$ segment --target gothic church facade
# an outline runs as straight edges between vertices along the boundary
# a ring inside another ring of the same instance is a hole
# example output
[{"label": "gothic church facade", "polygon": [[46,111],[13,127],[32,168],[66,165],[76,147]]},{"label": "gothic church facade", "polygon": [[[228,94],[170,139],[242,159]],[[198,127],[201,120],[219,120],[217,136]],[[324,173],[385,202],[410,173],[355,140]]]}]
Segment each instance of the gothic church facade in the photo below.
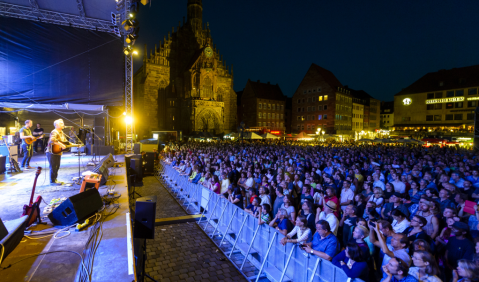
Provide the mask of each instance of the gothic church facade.
[{"label": "gothic church facade", "polygon": [[226,64],[213,42],[209,25],[204,25],[202,21],[202,0],[188,0],[187,7],[187,21],[173,29],[162,42],[147,54],[147,46],[145,45],[143,65],[134,75],[134,99],[135,119],[142,122],[136,124],[137,132],[146,136],[153,130],[166,130],[181,131],[185,134],[202,131],[215,134],[232,132],[236,127],[236,94],[233,90],[233,69]]}]

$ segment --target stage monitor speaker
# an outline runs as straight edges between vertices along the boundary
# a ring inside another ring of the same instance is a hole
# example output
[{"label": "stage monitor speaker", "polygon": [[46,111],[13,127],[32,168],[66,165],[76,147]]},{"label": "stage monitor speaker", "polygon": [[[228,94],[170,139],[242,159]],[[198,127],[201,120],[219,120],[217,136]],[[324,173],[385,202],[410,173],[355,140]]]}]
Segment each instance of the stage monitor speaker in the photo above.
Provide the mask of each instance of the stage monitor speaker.
[{"label": "stage monitor speaker", "polygon": [[135,181],[133,184],[136,186],[142,186],[143,184],[143,176],[142,161],[141,157],[134,157],[130,159],[130,175],[135,175],[135,178],[134,176]]},{"label": "stage monitor speaker", "polygon": [[3,222],[0,217],[0,241],[2,241],[8,234],[9,233],[5,226]]},{"label": "stage monitor speaker", "polygon": [[103,201],[97,189],[91,189],[84,192],[75,195],[68,198],[50,213],[48,216],[51,221],[54,225],[63,225],[61,226],[72,225],[82,221],[93,215],[103,206]]},{"label": "stage monitor speaker", "polygon": [[102,177],[100,183],[101,185],[105,185],[108,179],[109,175],[109,171],[108,169],[114,165],[114,161],[113,156],[112,154],[108,154],[108,156],[104,157],[100,162],[93,170],[94,173],[98,173],[102,175]]},{"label": "stage monitor speaker", "polygon": [[144,173],[150,175],[154,174],[155,161],[155,157],[156,153],[152,152],[146,152],[145,156],[144,157]]},{"label": "stage monitor speaker", "polygon": [[135,216],[133,234],[134,238],[149,239],[154,239],[156,208],[157,196],[149,196],[147,197],[141,197],[136,200],[135,211]]}]

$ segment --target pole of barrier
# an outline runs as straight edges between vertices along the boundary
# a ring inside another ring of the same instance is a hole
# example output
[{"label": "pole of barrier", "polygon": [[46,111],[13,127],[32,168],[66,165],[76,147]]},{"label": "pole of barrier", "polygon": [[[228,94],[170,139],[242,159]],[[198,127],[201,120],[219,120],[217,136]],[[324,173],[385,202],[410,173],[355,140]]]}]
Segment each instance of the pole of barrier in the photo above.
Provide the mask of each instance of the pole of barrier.
[{"label": "pole of barrier", "polygon": [[296,244],[292,246],[290,253],[286,262],[286,264],[283,270],[280,278],[279,281],[283,281],[283,279],[285,275],[286,271],[290,261],[291,257],[296,246]]},{"label": "pole of barrier", "polygon": [[258,224],[252,239],[250,245],[249,245],[247,253],[246,252],[245,257],[240,268],[240,271],[242,271],[242,267],[243,268],[246,261],[247,257],[248,256],[254,242],[256,236],[261,225]]},{"label": "pole of barrier", "polygon": [[[198,188],[194,188],[193,193],[196,193],[197,194],[198,189],[199,190],[201,191],[202,189],[201,185],[199,189]],[[186,210],[188,210],[189,206],[191,203],[191,201],[188,201],[188,206],[187,204]],[[196,200],[195,199],[196,196],[192,199]],[[195,185],[199,186],[198,184]]]},{"label": "pole of barrier", "polygon": [[312,272],[312,275],[309,281],[309,282],[313,282],[315,275],[316,272],[319,265],[319,262],[322,260],[320,259],[322,258],[318,257]]},{"label": "pole of barrier", "polygon": [[235,216],[238,209],[235,209],[233,214],[230,220],[226,229],[225,234],[223,234],[223,237],[219,245],[221,247],[223,242],[230,227]]},{"label": "pole of barrier", "polygon": [[[207,209],[208,205],[209,202],[212,197],[212,193],[213,192],[209,191],[209,197],[205,207],[203,211],[199,220],[198,221],[198,225],[199,225]],[[200,200],[199,206],[201,209],[201,197]]]},{"label": "pole of barrier", "polygon": [[220,199],[220,197],[218,197],[218,200],[216,202],[214,207],[208,220],[207,221],[205,226],[203,230],[206,230],[207,227],[209,222],[213,216],[215,210],[218,203]]},{"label": "pole of barrier", "polygon": [[262,273],[264,267],[268,256],[273,244],[278,233],[275,232],[271,241],[269,245],[266,253],[260,268],[256,278],[255,282],[258,282]]},{"label": "pole of barrier", "polygon": [[237,235],[236,236],[235,241],[232,247],[231,251],[229,255],[230,258],[232,254],[239,238],[245,223],[247,219],[247,216],[245,216],[239,231]]},{"label": "pole of barrier", "polygon": [[213,238],[216,231],[220,224],[220,222],[228,205],[228,202],[226,202],[224,208],[223,208],[220,216],[217,223],[215,228],[214,229],[213,234],[212,232],[211,238]]}]

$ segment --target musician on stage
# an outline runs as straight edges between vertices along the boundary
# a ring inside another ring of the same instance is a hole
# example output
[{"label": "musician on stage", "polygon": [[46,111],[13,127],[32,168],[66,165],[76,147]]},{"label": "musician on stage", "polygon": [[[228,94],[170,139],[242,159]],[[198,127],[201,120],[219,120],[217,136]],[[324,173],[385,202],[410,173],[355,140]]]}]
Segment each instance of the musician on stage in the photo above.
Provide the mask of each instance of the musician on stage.
[{"label": "musician on stage", "polygon": [[34,169],[29,164],[33,154],[33,150],[32,145],[28,145],[25,140],[33,137],[32,134],[31,130],[32,122],[31,120],[26,120],[25,122],[25,126],[20,129],[20,138],[22,141],[21,147],[23,152],[23,158],[21,168],[24,169]]},{"label": "musician on stage", "polygon": [[62,119],[59,119],[54,121],[55,128],[50,134],[46,150],[46,154],[50,165],[50,184],[62,185],[62,182],[57,181],[58,171],[60,167],[62,152],[58,153],[59,154],[54,154],[52,148],[53,145],[59,145],[62,149],[66,149],[66,146],[62,142],[67,142],[66,135],[63,133],[64,123]]},{"label": "musician on stage", "polygon": [[[33,144],[33,153],[36,153],[38,150],[39,145],[42,153],[44,149],[43,143],[43,139],[39,138]],[[43,135],[44,131],[43,127],[42,129],[40,122],[36,124],[36,129],[33,130],[33,136],[37,138]]]}]

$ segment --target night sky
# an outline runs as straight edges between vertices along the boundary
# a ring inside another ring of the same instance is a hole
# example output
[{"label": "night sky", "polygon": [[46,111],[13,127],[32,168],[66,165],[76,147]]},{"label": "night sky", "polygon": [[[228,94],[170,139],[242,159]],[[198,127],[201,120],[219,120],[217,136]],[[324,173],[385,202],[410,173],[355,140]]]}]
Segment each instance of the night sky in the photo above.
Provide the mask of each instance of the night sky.
[{"label": "night sky", "polygon": [[[364,90],[374,97],[384,101],[393,100],[393,95],[429,72],[479,64],[479,16],[479,1],[472,0],[464,1],[339,1],[303,0],[299,1],[273,0],[246,0],[238,1],[203,0],[203,23],[209,22],[213,40],[228,65],[234,65],[234,90],[239,91],[245,87],[247,79],[278,83],[285,95],[292,96],[312,62],[332,71],[342,84],[358,90]],[[141,6],[138,18],[140,23],[140,36],[135,45],[140,53],[135,62],[135,71],[141,66],[145,42],[151,49],[180,22],[187,13],[186,6],[187,0],[166,1],[162,0],[153,0],[151,6]]]}]

